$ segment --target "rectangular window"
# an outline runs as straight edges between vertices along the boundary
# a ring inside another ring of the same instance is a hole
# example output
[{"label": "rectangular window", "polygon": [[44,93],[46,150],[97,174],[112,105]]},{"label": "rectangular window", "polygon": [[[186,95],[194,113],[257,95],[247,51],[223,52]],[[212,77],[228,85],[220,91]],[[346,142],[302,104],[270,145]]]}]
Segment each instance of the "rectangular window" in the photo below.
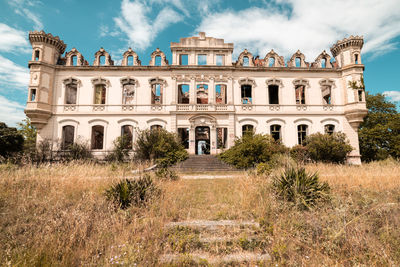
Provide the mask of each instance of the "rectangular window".
[{"label": "rectangular window", "polygon": [[156,56],[155,59],[155,66],[161,66],[162,65],[161,56]]},{"label": "rectangular window", "polygon": [[189,147],[189,128],[178,128],[178,135],[181,141],[181,143],[184,147],[186,149],[190,148]]},{"label": "rectangular window", "polygon": [[123,137],[125,142],[124,144],[124,148],[127,149],[132,149],[133,135],[133,126],[129,125],[125,125],[121,127],[121,137]]},{"label": "rectangular window", "polygon": [[330,135],[334,133],[335,129],[335,126],[331,124],[327,124],[327,126],[326,124],[324,128],[325,130],[325,134],[330,134]]},{"label": "rectangular window", "polygon": [[163,89],[161,85],[162,84],[153,84],[152,87],[152,104],[162,104]]},{"label": "rectangular window", "polygon": [[217,138],[217,149],[225,149],[227,146],[227,128],[216,128]]},{"label": "rectangular window", "polygon": [[134,104],[135,86],[135,85],[130,83],[128,84],[124,84],[123,87],[123,104],[125,105]]},{"label": "rectangular window", "polygon": [[242,85],[241,88],[241,94],[242,104],[252,104],[252,86],[250,85]]},{"label": "rectangular window", "polygon": [[281,126],[279,125],[271,125],[270,130],[271,135],[275,141],[281,140]]},{"label": "rectangular window", "polygon": [[62,131],[62,145],[61,145],[63,150],[70,149],[70,146],[73,145],[74,141],[74,126],[68,125],[67,126],[63,126]]},{"label": "rectangular window", "polygon": [[305,86],[303,85],[297,85],[295,88],[296,100],[296,104],[305,104]]},{"label": "rectangular window", "polygon": [[326,85],[322,87],[322,94],[323,100],[323,104],[327,104],[330,105],[331,103],[331,87],[330,85]]},{"label": "rectangular window", "polygon": [[30,101],[35,101],[36,99],[36,89],[31,89],[30,97]]},{"label": "rectangular window", "polygon": [[217,66],[221,66],[225,65],[224,55],[217,55],[216,58],[216,64]]},{"label": "rectangular window", "polygon": [[275,85],[270,85],[268,86],[269,104],[279,104],[279,86]]},{"label": "rectangular window", "polygon": [[104,127],[99,125],[97,125],[92,127],[92,133],[91,144],[92,149],[103,149],[104,135]]},{"label": "rectangular window", "polygon": [[358,90],[358,101],[361,102],[363,101],[363,90]]},{"label": "rectangular window", "polygon": [[93,104],[105,104],[106,94],[106,89],[105,85],[101,84],[97,84],[99,85],[95,85],[95,103]]},{"label": "rectangular window", "polygon": [[77,85],[75,84],[69,84],[67,85],[66,86],[66,104],[76,104],[77,92]]},{"label": "rectangular window", "polygon": [[179,57],[179,65],[188,65],[188,55],[186,54],[180,54]]},{"label": "rectangular window", "polygon": [[207,65],[207,55],[200,54],[199,56],[198,54],[198,65]]},{"label": "rectangular window", "polygon": [[226,91],[227,86],[223,84],[219,84],[215,86],[216,94],[216,104],[226,104],[226,98],[227,100]]},{"label": "rectangular window", "polygon": [[296,128],[298,128],[298,144],[300,145],[304,145],[305,143],[306,138],[307,134],[308,126],[306,125],[300,125]]},{"label": "rectangular window", "polygon": [[187,84],[181,84],[179,85],[178,86],[178,104],[189,104],[189,90],[190,86]]}]

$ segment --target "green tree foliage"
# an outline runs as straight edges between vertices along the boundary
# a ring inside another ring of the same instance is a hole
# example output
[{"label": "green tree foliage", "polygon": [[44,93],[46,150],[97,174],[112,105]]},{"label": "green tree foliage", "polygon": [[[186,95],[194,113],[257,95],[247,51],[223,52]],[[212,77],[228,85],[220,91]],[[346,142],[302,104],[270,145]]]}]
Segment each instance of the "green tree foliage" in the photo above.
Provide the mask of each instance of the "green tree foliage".
[{"label": "green tree foliage", "polygon": [[147,129],[139,132],[136,141],[134,145],[135,157],[140,160],[149,160],[157,162],[162,167],[166,167],[174,164],[177,162],[184,160],[189,156],[187,152],[182,145],[178,137],[173,133],[171,133],[163,129],[151,130]]},{"label": "green tree foliage", "polygon": [[344,133],[339,133],[327,134],[317,133],[311,135],[307,137],[306,142],[306,148],[311,160],[324,162],[331,163],[344,163],[347,157],[347,154],[353,150],[353,149]]},{"label": "green tree foliage", "polygon": [[287,149],[281,144],[277,142],[269,135],[256,134],[250,133],[245,133],[240,139],[236,139],[234,146],[219,155],[220,158],[224,161],[235,166],[237,168],[248,168],[255,167],[259,163],[268,162],[274,154],[286,152]]},{"label": "green tree foliage", "polygon": [[111,161],[123,162],[124,161],[129,158],[129,151],[131,151],[132,147],[132,142],[129,136],[127,135],[123,135],[114,140],[113,144],[114,146],[112,152],[106,156],[106,160]]},{"label": "green tree foliage", "polygon": [[12,127],[8,127],[5,123],[1,122],[0,123],[0,156],[7,158],[23,150],[24,141],[24,137],[19,133],[17,129]]},{"label": "green tree foliage", "polygon": [[20,123],[18,123],[19,131],[19,133],[23,135],[25,141],[24,142],[24,152],[27,153],[32,153],[35,151],[36,147],[36,140],[37,132],[36,128],[32,125],[30,120],[31,119],[27,118]]},{"label": "green tree foliage", "polygon": [[369,111],[363,122],[360,126],[359,133],[360,152],[363,161],[381,160],[391,156],[396,158],[400,158],[400,115],[396,109],[396,105],[385,99],[385,95],[379,94],[374,95],[366,93],[366,102],[368,110]]}]

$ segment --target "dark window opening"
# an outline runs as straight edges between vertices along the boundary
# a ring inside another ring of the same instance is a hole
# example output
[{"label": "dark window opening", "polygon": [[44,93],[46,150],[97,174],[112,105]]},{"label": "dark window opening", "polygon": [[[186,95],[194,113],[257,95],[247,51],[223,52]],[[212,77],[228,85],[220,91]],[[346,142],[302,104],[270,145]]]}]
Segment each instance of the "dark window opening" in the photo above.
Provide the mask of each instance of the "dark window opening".
[{"label": "dark window opening", "polygon": [[123,104],[125,105],[129,105],[134,104],[135,90],[135,84],[131,83],[128,83],[123,85]]},{"label": "dark window opening", "polygon": [[161,66],[162,64],[161,65],[162,60],[161,62],[161,56],[156,56],[155,59],[155,66]]},{"label": "dark window opening", "polygon": [[207,65],[207,55],[206,55],[200,54],[202,55],[198,55],[198,65]]},{"label": "dark window opening", "polygon": [[295,60],[295,66],[297,67],[301,67],[301,58],[300,57],[296,57]]},{"label": "dark window opening", "polygon": [[252,86],[250,85],[242,85],[241,88],[241,94],[242,104],[252,104]]},{"label": "dark window opening", "polygon": [[160,125],[152,125],[150,128],[151,131],[160,131],[163,127]]},{"label": "dark window opening", "polygon": [[93,104],[105,104],[106,100],[106,86],[103,84],[99,84],[95,85],[95,103]]},{"label": "dark window opening", "polygon": [[31,89],[30,100],[31,101],[35,101],[36,99],[36,89]]},{"label": "dark window opening", "polygon": [[133,56],[128,56],[127,59],[127,65],[129,66],[133,66],[134,65],[133,62]]},{"label": "dark window opening", "polygon": [[68,125],[67,126],[63,126],[62,131],[62,141],[61,148],[64,150],[69,149],[74,142],[74,130],[75,130],[74,126]]},{"label": "dark window opening", "polygon": [[328,105],[332,104],[331,101],[331,86],[327,85],[326,85],[322,87],[322,91],[323,103]]},{"label": "dark window opening", "polygon": [[305,104],[305,86],[303,85],[298,85],[295,87],[296,103],[297,104]]},{"label": "dark window opening", "polygon": [[77,66],[77,56],[72,56],[71,59],[72,66]]},{"label": "dark window opening", "polygon": [[321,62],[321,66],[322,68],[326,68],[326,62],[327,62],[325,58],[323,58]]},{"label": "dark window opening", "polygon": [[100,65],[105,65],[105,56],[101,56],[100,55],[99,60]]},{"label": "dark window opening", "polygon": [[188,65],[188,55],[186,54],[180,54],[179,59],[179,64],[182,65]]},{"label": "dark window opening", "polygon": [[34,60],[37,61],[39,60],[40,52],[41,51],[37,50],[36,49],[35,54]]},{"label": "dark window opening", "polygon": [[104,127],[99,125],[97,125],[92,127],[92,136],[91,141],[92,145],[92,149],[103,149],[104,135]]},{"label": "dark window opening", "polygon": [[152,98],[152,104],[160,104],[160,106],[163,102],[163,86],[162,88],[161,84],[153,84],[152,87],[152,92],[151,90]]},{"label": "dark window opening", "polygon": [[363,90],[358,90],[358,101],[361,102],[363,101]]},{"label": "dark window opening", "polygon": [[181,143],[184,147],[186,149],[190,148],[189,147],[189,128],[178,128],[178,135],[180,139]]},{"label": "dark window opening", "polygon": [[217,149],[225,149],[227,146],[227,128],[218,128],[216,129],[217,137]]},{"label": "dark window opening", "polygon": [[216,92],[216,104],[226,104],[227,100],[227,97],[226,92],[227,86],[222,84],[217,84],[215,88]]},{"label": "dark window opening", "polygon": [[270,127],[270,131],[272,138],[276,141],[281,140],[281,126],[279,125],[271,125]]},{"label": "dark window opening", "polygon": [[125,125],[121,127],[121,137],[123,137],[126,142],[124,145],[125,145],[124,149],[132,149],[133,139],[133,126],[129,125]]},{"label": "dark window opening", "polygon": [[73,83],[66,85],[66,91],[65,104],[76,104],[77,94],[77,85]]},{"label": "dark window opening", "polygon": [[298,125],[297,129],[298,131],[298,144],[301,145],[305,145],[305,141],[306,139],[308,127],[307,125]]},{"label": "dark window opening", "polygon": [[253,125],[245,124],[247,125],[243,125],[242,128],[242,135],[251,134],[255,133],[254,132],[254,127]]},{"label": "dark window opening", "polygon": [[217,55],[216,58],[216,64],[217,66],[221,66],[225,65],[224,59],[224,55]]},{"label": "dark window opening", "polygon": [[196,91],[197,99],[197,104],[208,104],[208,85],[204,84],[200,84],[198,85],[197,86],[197,93]]},{"label": "dark window opening", "polygon": [[275,65],[275,58],[271,57],[268,59],[268,66],[270,67],[274,67]]},{"label": "dark window opening", "polygon": [[324,131],[325,129],[325,134],[330,134],[330,135],[334,133],[335,129],[335,126],[331,124],[327,124],[326,126],[325,124]]},{"label": "dark window opening", "polygon": [[275,85],[270,85],[268,86],[269,104],[279,104],[279,86]]},{"label": "dark window opening", "polygon": [[243,56],[243,66],[247,66],[245,67],[249,66],[249,57],[245,56],[244,58]]},{"label": "dark window opening", "polygon": [[178,85],[178,104],[189,104],[190,93],[189,92],[190,86],[186,84],[182,84]]},{"label": "dark window opening", "polygon": [[355,64],[358,64],[359,59],[358,58],[358,54],[355,54],[354,58],[355,56]]}]

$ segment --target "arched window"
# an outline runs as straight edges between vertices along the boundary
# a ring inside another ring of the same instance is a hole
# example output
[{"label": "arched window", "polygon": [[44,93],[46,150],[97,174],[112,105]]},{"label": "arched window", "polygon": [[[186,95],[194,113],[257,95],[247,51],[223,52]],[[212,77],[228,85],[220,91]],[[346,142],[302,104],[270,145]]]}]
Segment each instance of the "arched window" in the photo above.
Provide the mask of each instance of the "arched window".
[{"label": "arched window", "polygon": [[281,126],[279,125],[271,125],[270,127],[270,131],[271,135],[275,141],[281,140]]},{"label": "arched window", "polygon": [[208,85],[206,84],[198,84],[197,87],[196,94],[197,100],[197,104],[208,104]]},{"label": "arched window", "polygon": [[355,64],[359,64],[359,55],[357,54],[354,55],[354,60]]},{"label": "arched window", "polygon": [[295,87],[296,103],[297,104],[304,104],[306,103],[305,96],[305,85],[296,85]]},{"label": "arched window", "polygon": [[324,57],[321,61],[321,66],[322,68],[326,68],[326,63],[327,61]]},{"label": "arched window", "polygon": [[122,103],[125,105],[129,105],[134,104],[135,90],[135,83],[131,81],[127,81],[127,82],[123,84],[123,99]]},{"label": "arched window", "polygon": [[162,62],[161,56],[157,55],[156,57],[155,55],[155,66],[161,66],[161,62]]},{"label": "arched window", "polygon": [[268,59],[268,66],[270,67],[274,67],[275,63],[275,58],[271,57]]},{"label": "arched window", "polygon": [[301,58],[300,57],[296,57],[295,60],[295,67],[301,67]]},{"label": "arched window", "polygon": [[71,59],[72,66],[77,66],[77,56],[72,56]]},{"label": "arched window", "polygon": [[252,86],[248,84],[244,84],[242,85],[241,86],[241,94],[242,104],[252,104]]},{"label": "arched window", "polygon": [[308,126],[303,124],[302,125],[298,125],[297,127],[298,135],[298,144],[300,145],[304,145],[305,143],[306,138],[308,130]]},{"label": "arched window", "polygon": [[35,55],[34,53],[35,57],[34,55],[34,60],[37,61],[39,60],[40,52],[39,50],[35,50]]},{"label": "arched window", "polygon": [[326,126],[325,124],[324,131],[325,129],[325,134],[330,134],[330,135],[334,133],[335,129],[335,126],[331,124],[327,124]]},{"label": "arched window", "polygon": [[133,66],[134,65],[133,56],[128,56],[127,59],[127,65],[129,66]]},{"label": "arched window", "polygon": [[92,127],[91,144],[91,148],[94,149],[103,149],[104,139],[104,127],[100,125],[96,125]]},{"label": "arched window", "polygon": [[127,149],[132,149],[133,139],[133,126],[129,125],[125,125],[121,127],[121,137],[123,137],[127,143],[126,144],[124,148]]},{"label": "arched window", "polygon": [[247,125],[243,125],[242,128],[242,135],[249,134],[253,134],[254,132],[254,126],[249,124],[245,124]]},{"label": "arched window", "polygon": [[279,86],[277,85],[269,85],[268,88],[269,104],[279,104]]},{"label": "arched window", "polygon": [[94,104],[105,104],[106,102],[106,85],[104,84],[96,84],[95,87],[95,95]]},{"label": "arched window", "polygon": [[103,55],[102,54],[99,58],[100,65],[105,65],[105,56]]},{"label": "arched window", "polygon": [[178,86],[178,104],[189,104],[189,97],[190,99],[189,92],[190,86],[187,84],[181,84],[179,85]]},{"label": "arched window", "polygon": [[62,139],[61,148],[64,150],[69,149],[74,142],[74,135],[75,127],[70,125],[67,125],[62,127]]},{"label": "arched window", "polygon": [[155,131],[156,129],[158,131],[162,129],[163,127],[160,125],[152,125],[150,128],[151,131]]},{"label": "arched window", "polygon": [[216,104],[226,104],[227,102],[227,97],[226,92],[227,86],[223,84],[218,84],[215,86],[216,94]]},{"label": "arched window", "polygon": [[245,67],[249,66],[249,57],[248,56],[244,56],[243,59],[243,66],[247,66]]}]

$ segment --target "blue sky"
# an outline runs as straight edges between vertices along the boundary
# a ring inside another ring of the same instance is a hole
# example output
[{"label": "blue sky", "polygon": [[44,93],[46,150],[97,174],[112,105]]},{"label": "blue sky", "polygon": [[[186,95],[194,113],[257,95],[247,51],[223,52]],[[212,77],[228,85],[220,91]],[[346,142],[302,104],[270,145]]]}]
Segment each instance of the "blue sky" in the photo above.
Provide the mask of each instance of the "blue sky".
[{"label": "blue sky", "polygon": [[182,37],[197,35],[199,31],[205,31],[207,35],[224,39],[235,44],[233,61],[244,48],[261,57],[272,49],[284,56],[286,61],[299,49],[304,53],[308,62],[312,62],[324,50],[330,53],[329,47],[338,40],[351,35],[363,35],[365,39],[362,58],[365,65],[365,82],[367,90],[373,93],[383,92],[393,101],[400,101],[400,5],[398,0],[276,0],[272,1],[260,0],[126,0],[80,0],[60,0],[56,1],[42,0],[3,0],[0,5],[0,120],[10,125],[14,125],[25,117],[23,111],[26,102],[29,73],[27,64],[31,57],[31,49],[27,34],[31,30],[43,30],[59,36],[67,45],[66,51],[70,51],[75,46],[92,65],[95,53],[102,46],[111,54],[114,61],[119,64],[124,51],[131,47],[138,53],[143,65],[147,65],[152,51],[159,47],[171,62],[170,42],[177,42]]}]

